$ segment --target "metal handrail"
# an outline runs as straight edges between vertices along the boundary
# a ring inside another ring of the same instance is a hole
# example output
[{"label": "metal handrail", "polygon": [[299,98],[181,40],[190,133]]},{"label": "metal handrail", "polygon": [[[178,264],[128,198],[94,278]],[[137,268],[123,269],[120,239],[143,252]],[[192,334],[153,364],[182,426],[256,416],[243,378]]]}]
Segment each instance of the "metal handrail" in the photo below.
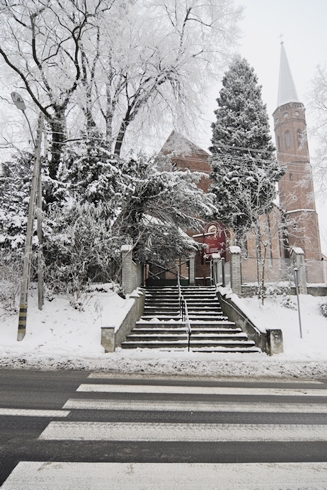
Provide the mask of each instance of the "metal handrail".
[{"label": "metal handrail", "polygon": [[190,351],[190,347],[191,335],[192,334],[190,321],[188,312],[187,303],[184,297],[182,296],[183,301],[184,305],[184,317],[186,329],[187,336],[188,342],[188,351]]},{"label": "metal handrail", "polygon": [[182,318],[182,321],[185,322],[186,331],[187,335],[188,347],[188,351],[190,351],[191,329],[191,328],[188,311],[186,299],[184,297],[181,290],[180,279],[179,271],[178,270],[177,280],[180,309],[180,314]]}]

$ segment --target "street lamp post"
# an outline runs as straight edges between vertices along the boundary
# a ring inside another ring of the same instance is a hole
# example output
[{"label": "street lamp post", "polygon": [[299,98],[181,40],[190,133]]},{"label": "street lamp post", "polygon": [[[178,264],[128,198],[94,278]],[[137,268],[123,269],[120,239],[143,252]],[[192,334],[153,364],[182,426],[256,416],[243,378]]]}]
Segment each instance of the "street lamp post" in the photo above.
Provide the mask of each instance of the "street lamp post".
[{"label": "street lamp post", "polygon": [[[21,287],[17,341],[21,341],[25,337],[26,331],[28,296],[32,247],[33,226],[35,211],[36,198],[38,194],[38,223],[40,223],[41,217],[41,186],[40,163],[41,144],[43,124],[43,115],[41,112],[39,116],[36,141],[34,141],[29,121],[25,113],[26,107],[23,98],[17,92],[13,92],[11,95],[16,107],[23,112],[28,122],[34,145],[34,161],[33,172],[28,212],[27,225],[22,282]],[[38,268],[40,269],[38,275],[39,279],[39,309],[43,309],[40,301],[43,301],[43,278],[40,282],[41,266],[40,248],[39,251],[39,259]],[[40,240],[40,226],[38,226],[38,235]]]}]

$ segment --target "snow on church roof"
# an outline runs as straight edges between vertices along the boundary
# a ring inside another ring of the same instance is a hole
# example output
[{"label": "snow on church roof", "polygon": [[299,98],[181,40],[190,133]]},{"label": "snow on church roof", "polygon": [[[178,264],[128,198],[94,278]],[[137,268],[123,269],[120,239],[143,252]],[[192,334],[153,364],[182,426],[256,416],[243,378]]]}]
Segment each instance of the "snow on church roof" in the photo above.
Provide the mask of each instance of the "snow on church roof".
[{"label": "snow on church roof", "polygon": [[177,131],[173,130],[164,144],[160,152],[161,154],[173,156],[185,156],[193,154],[202,155],[208,158],[209,154],[205,151],[186,138]]},{"label": "snow on church roof", "polygon": [[285,104],[291,102],[300,102],[297,93],[295,86],[286,54],[283,41],[281,44],[280,68],[279,75],[279,81],[278,92],[277,107]]}]

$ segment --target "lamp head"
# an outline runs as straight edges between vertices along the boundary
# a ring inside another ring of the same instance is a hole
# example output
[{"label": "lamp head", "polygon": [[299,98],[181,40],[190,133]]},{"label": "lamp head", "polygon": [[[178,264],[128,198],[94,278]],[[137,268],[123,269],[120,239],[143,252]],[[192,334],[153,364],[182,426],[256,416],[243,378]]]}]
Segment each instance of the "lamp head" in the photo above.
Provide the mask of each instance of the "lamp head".
[{"label": "lamp head", "polygon": [[11,95],[13,101],[16,107],[24,112],[26,110],[26,106],[24,101],[22,97],[19,93],[15,92],[12,92]]}]

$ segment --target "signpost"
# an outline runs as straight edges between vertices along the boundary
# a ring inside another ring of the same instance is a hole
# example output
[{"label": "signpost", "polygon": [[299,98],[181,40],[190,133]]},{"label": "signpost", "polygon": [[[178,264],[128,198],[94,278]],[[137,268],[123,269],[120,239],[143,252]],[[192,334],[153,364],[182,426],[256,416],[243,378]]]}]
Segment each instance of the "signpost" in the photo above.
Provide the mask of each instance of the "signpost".
[{"label": "signpost", "polygon": [[295,283],[297,299],[298,313],[299,325],[300,333],[300,337],[303,338],[302,335],[301,315],[300,310],[299,291],[299,280],[298,273],[299,275],[299,270],[298,268],[294,268],[295,279]]}]

